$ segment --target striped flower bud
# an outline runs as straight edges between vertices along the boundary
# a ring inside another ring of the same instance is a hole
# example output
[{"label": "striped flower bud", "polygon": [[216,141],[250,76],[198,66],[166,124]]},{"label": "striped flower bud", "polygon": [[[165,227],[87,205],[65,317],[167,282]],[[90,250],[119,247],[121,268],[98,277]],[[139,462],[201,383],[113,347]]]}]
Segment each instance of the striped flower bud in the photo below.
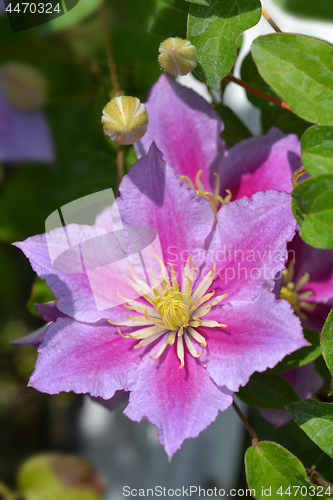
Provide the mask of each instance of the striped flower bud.
[{"label": "striped flower bud", "polygon": [[102,120],[104,133],[109,136],[112,141],[120,145],[128,145],[136,142],[143,137],[147,130],[148,122],[148,117],[145,105],[140,103],[139,98],[128,96],[121,96],[113,98],[104,108],[103,111]]},{"label": "striped flower bud", "polygon": [[175,76],[180,75],[185,75],[192,71],[197,66],[196,48],[187,40],[179,38],[168,38],[160,44],[159,49],[160,55],[158,59],[161,68],[167,72]]},{"label": "striped flower bud", "polygon": [[20,109],[29,111],[40,109],[46,100],[47,92],[47,82],[41,73],[33,67],[22,63],[10,63],[0,69],[0,80],[1,88],[6,98],[11,105]]}]

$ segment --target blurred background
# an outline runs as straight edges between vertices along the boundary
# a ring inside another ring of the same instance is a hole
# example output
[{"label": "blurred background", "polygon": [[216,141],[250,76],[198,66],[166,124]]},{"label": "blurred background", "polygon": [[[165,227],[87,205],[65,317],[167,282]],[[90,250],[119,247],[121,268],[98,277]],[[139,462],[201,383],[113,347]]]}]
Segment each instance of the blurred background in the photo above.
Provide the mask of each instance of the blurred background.
[{"label": "blurred background", "polygon": [[[36,350],[28,346],[13,346],[10,342],[43,326],[44,322],[37,313],[33,303],[51,300],[52,296],[43,283],[36,279],[28,261],[11,243],[45,231],[45,220],[51,212],[77,198],[111,187],[116,188],[116,148],[103,133],[100,121],[102,109],[110,98],[111,86],[103,36],[107,36],[111,44],[121,87],[126,94],[136,96],[145,101],[149,88],[160,75],[157,59],[159,45],[163,38],[158,36],[164,4],[158,0],[107,0],[82,0],[67,13],[45,24],[13,33],[5,8],[4,0],[0,0],[0,326],[0,482],[15,490],[18,469],[25,460],[38,453],[55,452],[76,454],[89,460],[107,483],[104,499],[117,500],[123,497],[122,487],[152,488],[158,485],[168,488],[179,488],[195,485],[205,488],[246,488],[242,454],[251,442],[232,407],[218,416],[216,421],[195,440],[187,440],[170,462],[158,441],[155,427],[145,421],[136,424],[122,415],[125,403],[110,412],[86,396],[64,393],[51,397],[26,386],[36,361]],[[266,132],[268,122],[272,122],[287,132],[301,133],[309,125],[287,111],[278,109],[270,103],[251,102],[243,89],[232,82],[227,85],[222,96],[209,93],[205,85],[191,75],[179,78],[180,83],[191,87],[211,102],[222,100],[248,128],[248,135]],[[283,444],[310,468],[315,462],[321,473],[333,479],[330,462],[293,422],[277,431],[261,418],[258,412],[239,403],[255,429],[260,429],[260,436]],[[262,0],[262,4],[282,30],[310,35],[333,43],[333,15],[319,9],[315,20],[312,12],[299,15],[298,2],[278,0]],[[274,31],[263,17],[259,24],[243,34],[234,74],[255,86],[260,84],[249,60],[241,66],[255,37]],[[125,170],[137,160],[132,147],[125,147]],[[232,123],[226,120],[224,137],[230,147],[233,143]],[[25,86],[23,98],[10,83],[12,74]],[[34,69],[36,73],[31,73],[22,64]]]}]

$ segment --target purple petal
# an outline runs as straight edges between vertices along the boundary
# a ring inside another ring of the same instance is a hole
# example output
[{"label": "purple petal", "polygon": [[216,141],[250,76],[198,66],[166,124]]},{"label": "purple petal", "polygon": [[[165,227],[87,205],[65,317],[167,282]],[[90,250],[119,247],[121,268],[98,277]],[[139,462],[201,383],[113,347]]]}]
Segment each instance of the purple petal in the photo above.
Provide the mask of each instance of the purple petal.
[{"label": "purple petal", "polygon": [[[324,385],[324,381],[315,368],[315,363],[314,362],[294,368],[281,374],[291,385],[301,400],[310,398]],[[280,410],[272,410],[266,409],[264,410],[260,410],[261,415],[270,423],[277,427],[283,426],[291,420],[291,416],[286,411]]]},{"label": "purple petal", "polygon": [[[317,303],[315,308],[312,310],[303,310],[308,318],[302,322],[304,327],[308,328],[315,331],[320,332],[322,331],[324,324],[333,306],[333,302],[326,304],[321,304]],[[311,297],[310,299],[309,301],[311,301]]]},{"label": "purple petal", "polygon": [[44,336],[45,333],[49,325],[50,324],[46,324],[41,327],[30,334],[24,336],[11,342],[11,344],[16,345],[28,345],[37,348],[42,343]]},{"label": "purple petal", "polygon": [[268,368],[272,368],[288,354],[304,346],[309,345],[304,338],[300,320],[294,313],[289,303],[283,300],[276,300],[274,294],[262,289],[260,295],[253,301],[232,301],[221,307],[215,307],[204,317],[226,324],[228,328],[209,328],[199,327],[198,331],[202,332],[206,338],[207,344],[207,353],[202,360],[215,383],[222,386],[224,385],[233,391],[237,391],[240,386],[244,386],[255,371],[262,372]]},{"label": "purple petal", "polygon": [[195,191],[187,187],[186,183],[181,182],[179,176],[163,161],[161,153],[153,143],[147,156],[142,158],[133,166],[128,174],[124,177],[120,187],[121,197],[117,204],[123,223],[128,225],[145,226],[153,228],[157,231],[164,257],[164,261],[173,263],[176,269],[180,270],[184,266],[189,255],[193,256],[197,264],[201,263],[204,257],[204,248],[205,240],[210,233],[214,222],[214,214],[210,203],[202,197],[197,197]]},{"label": "purple petal", "polygon": [[68,392],[73,391],[77,393],[88,393],[93,396],[109,400],[117,390],[127,390],[127,373],[135,368],[140,359],[137,352],[133,347],[136,341],[122,338],[117,332],[116,328],[108,324],[88,324],[76,322],[69,318],[61,318],[50,325],[39,348],[35,370],[30,379],[30,385],[39,391],[51,394],[57,394],[62,391]]},{"label": "purple petal", "polygon": [[282,410],[264,409],[260,409],[259,411],[263,418],[273,425],[277,428],[281,427],[285,425],[290,421],[293,419],[291,417],[286,411]]},{"label": "purple petal", "polygon": [[91,397],[92,400],[97,403],[100,404],[106,408],[110,411],[114,411],[119,405],[121,403],[125,401],[128,401],[129,396],[129,392],[128,392],[121,390],[120,391],[116,391],[114,395],[111,399],[106,400],[100,397]]},{"label": "purple petal", "polygon": [[45,333],[50,323],[61,317],[67,317],[57,309],[57,301],[53,301],[47,303],[39,304],[35,304],[37,312],[42,316],[44,320],[48,322],[40,328],[33,332],[21,338],[15,340],[11,342],[14,345],[29,345],[36,348],[42,343]]},{"label": "purple petal", "polygon": [[306,273],[310,273],[310,278],[306,285],[301,289],[301,293],[309,290],[313,292],[313,296],[307,300],[311,302],[318,302],[327,303],[333,299],[333,250],[323,250],[312,247],[304,242],[297,232],[294,238],[288,246],[288,255],[290,260],[295,260],[295,269],[293,281],[296,282]]},{"label": "purple petal", "polygon": [[202,181],[206,189],[211,191],[212,174],[216,171],[219,160],[223,157],[226,146],[220,135],[224,128],[223,123],[218,115],[206,101],[192,90],[179,84],[170,76],[163,74],[151,90],[146,104],[149,120],[147,134],[134,146],[139,157],[147,154],[153,140],[162,152],[165,160],[179,175],[187,175],[194,183],[197,172],[202,169]]},{"label": "purple petal", "polygon": [[47,302],[48,303],[35,304],[37,312],[42,316],[45,321],[50,322],[56,321],[59,317],[66,317],[57,307],[58,302],[56,299],[55,301]]},{"label": "purple petal", "polygon": [[224,205],[217,214],[217,223],[214,229],[207,253],[205,274],[216,261],[216,276],[213,286],[228,294],[229,299],[249,300],[258,293],[263,285],[272,290],[275,284],[274,279],[277,273],[285,268],[285,262],[287,258],[286,243],[291,240],[294,234],[296,223],[290,208],[290,195],[276,191],[254,193],[251,199],[245,198]]},{"label": "purple petal", "polygon": [[[46,234],[29,237],[27,240],[14,244],[22,250],[29,259],[33,269],[46,283],[57,298],[57,308],[63,313],[78,320],[90,322],[95,322],[101,319],[107,318],[122,319],[123,308],[106,308],[98,311],[95,298],[97,295],[93,293],[87,274],[83,269],[77,272],[61,272],[56,270],[52,264]],[[106,231],[96,226],[80,226],[73,224],[67,227],[73,240],[82,241],[92,241],[96,238],[95,248],[97,257],[104,257],[101,255],[109,250],[99,247],[97,236],[106,234]],[[64,237],[64,232],[63,228],[58,228],[48,234],[52,236],[52,246],[51,253],[59,247],[61,251],[65,250],[62,246]],[[112,290],[114,278],[110,270],[104,270],[100,275],[103,279],[98,292],[100,294],[104,292],[104,288]],[[76,263],[74,258],[70,263],[70,269],[74,268]],[[81,267],[81,260],[79,255],[79,262]],[[74,257],[80,254],[75,253]]]},{"label": "purple petal", "polygon": [[146,418],[157,427],[159,440],[170,458],[178,450],[185,439],[195,437],[216,419],[219,411],[223,411],[232,404],[232,394],[225,388],[220,388],[216,386],[205,369],[190,355],[185,354],[185,366],[179,370],[180,360],[176,357],[175,347],[169,347],[158,360],[154,361],[147,356],[142,361],[136,371],[128,375],[128,387],[131,392],[129,404],[124,413],[135,422]]},{"label": "purple petal", "polygon": [[220,166],[219,172],[221,180],[221,193],[224,197],[226,188],[232,191],[232,200],[241,198],[244,196],[250,197],[256,192],[271,189],[275,189],[290,193],[292,189],[291,178],[293,172],[301,166],[301,159],[300,155],[301,151],[299,140],[296,134],[286,135],[277,128],[272,127],[266,135],[259,136],[242,140],[231,148],[226,154]]},{"label": "purple petal", "polygon": [[30,162],[41,161],[50,162],[54,160],[54,152],[53,143],[48,125],[42,111],[24,111],[16,109],[9,104],[0,90],[0,160],[8,162],[17,162],[21,161]]},{"label": "purple petal", "polygon": [[316,370],[314,362],[291,369],[281,374],[291,385],[299,397],[301,399],[305,399],[310,398],[324,385],[324,380],[321,376]]}]

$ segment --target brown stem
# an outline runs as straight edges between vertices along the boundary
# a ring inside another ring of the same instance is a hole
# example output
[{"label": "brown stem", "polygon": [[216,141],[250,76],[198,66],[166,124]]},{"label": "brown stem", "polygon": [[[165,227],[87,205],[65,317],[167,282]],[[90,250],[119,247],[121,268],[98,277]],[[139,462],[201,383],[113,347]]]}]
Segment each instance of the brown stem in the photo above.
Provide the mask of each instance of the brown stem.
[{"label": "brown stem", "polygon": [[123,152],[123,147],[122,145],[118,145],[117,160],[117,181],[116,196],[119,196],[119,186],[123,176],[124,157]]},{"label": "brown stem", "polygon": [[262,6],[262,14],[269,23],[273,28],[276,32],[282,32],[276,24],[272,19],[265,9]]},{"label": "brown stem", "polygon": [[105,48],[110,74],[112,88],[111,97],[119,96],[123,94],[120,89],[117,75],[116,66],[114,60],[110,38],[108,31],[107,20],[107,10],[104,3],[102,5],[99,12],[100,16],[100,21],[102,33],[104,41]]},{"label": "brown stem", "polygon": [[286,109],[290,111],[292,111],[292,109],[284,102],[270,95],[265,93],[245,82],[244,81],[237,78],[230,74],[229,74],[225,76],[226,79],[235,83],[241,86],[247,90],[248,91],[262,98],[279,106],[284,109]]},{"label": "brown stem", "polygon": [[233,401],[233,405],[239,417],[247,430],[253,439],[253,444],[257,443],[259,440],[259,438],[248,422],[235,402],[236,401]]},{"label": "brown stem", "polygon": [[292,175],[291,181],[293,188],[295,188],[297,184],[297,179],[301,176],[307,173],[304,167],[305,166],[301,166],[300,168],[295,171]]}]

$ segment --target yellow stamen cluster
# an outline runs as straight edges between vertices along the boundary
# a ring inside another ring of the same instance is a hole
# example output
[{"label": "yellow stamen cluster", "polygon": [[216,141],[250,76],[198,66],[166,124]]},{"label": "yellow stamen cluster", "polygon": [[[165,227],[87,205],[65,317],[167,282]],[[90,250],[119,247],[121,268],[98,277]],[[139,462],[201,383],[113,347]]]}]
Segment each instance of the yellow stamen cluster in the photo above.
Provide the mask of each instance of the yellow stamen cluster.
[{"label": "yellow stamen cluster", "polygon": [[227,196],[224,198],[219,195],[220,191],[220,179],[219,175],[215,172],[214,175],[216,178],[216,183],[215,187],[214,192],[206,191],[201,180],[201,177],[203,170],[199,170],[196,175],[195,182],[195,187],[192,181],[188,176],[182,175],[181,178],[183,181],[187,182],[188,186],[196,191],[197,195],[204,197],[210,202],[214,211],[215,217],[220,207],[231,201],[232,195],[231,191],[227,189]]},{"label": "yellow stamen cluster", "polygon": [[309,280],[310,276],[309,273],[305,273],[295,284],[293,281],[295,261],[293,259],[289,264],[287,268],[282,271],[284,279],[283,284],[281,288],[280,294],[280,298],[287,300],[291,305],[298,316],[303,320],[307,320],[307,315],[301,310],[311,310],[315,309],[316,305],[315,303],[304,300],[310,298],[313,294],[311,290],[301,293],[299,293],[304,286]]},{"label": "yellow stamen cluster", "polygon": [[[214,279],[215,264],[211,270],[200,282],[194,291],[192,291],[195,269],[195,264],[191,265],[191,256],[187,261],[182,276],[181,290],[179,288],[174,267],[170,263],[171,273],[171,280],[165,265],[156,255],[152,254],[158,261],[161,267],[160,281],[158,281],[150,269],[149,273],[153,287],[148,286],[146,282],[139,279],[132,268],[132,279],[125,277],[135,290],[145,299],[147,303],[134,300],[130,301],[118,294],[127,304],[123,305],[127,309],[135,311],[143,315],[134,317],[126,314],[128,321],[121,323],[108,320],[111,324],[140,328],[123,337],[141,340],[134,348],[145,346],[164,336],[163,341],[155,357],[150,357],[155,360],[162,354],[168,345],[173,345],[177,338],[177,355],[181,363],[180,368],[184,367],[184,342],[191,356],[200,357],[203,353],[206,346],[205,338],[195,329],[200,326],[209,327],[228,327],[213,320],[206,320],[200,319],[210,311],[212,307],[220,303],[227,295],[213,297],[216,291],[206,293]],[[201,344],[202,352],[198,354],[192,339]]]}]

